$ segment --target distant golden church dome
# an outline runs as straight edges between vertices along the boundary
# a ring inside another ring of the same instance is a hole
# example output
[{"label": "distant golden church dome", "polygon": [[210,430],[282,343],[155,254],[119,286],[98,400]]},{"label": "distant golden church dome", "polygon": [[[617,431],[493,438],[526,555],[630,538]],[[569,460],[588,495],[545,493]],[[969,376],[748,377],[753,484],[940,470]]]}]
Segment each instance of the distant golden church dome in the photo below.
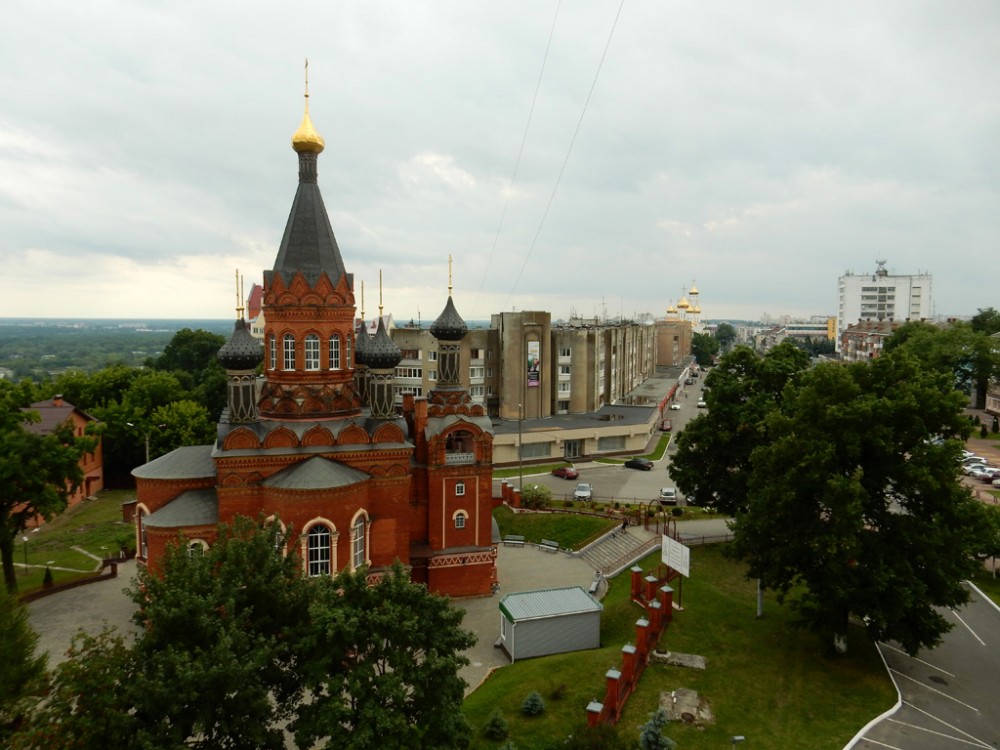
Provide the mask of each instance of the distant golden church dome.
[{"label": "distant golden church dome", "polygon": [[693,284],[689,292],[689,294],[693,296],[697,296],[699,293],[699,291],[695,285]]},{"label": "distant golden church dome", "polygon": [[688,310],[691,306],[688,300],[685,294],[677,305],[678,308],[682,310]]}]

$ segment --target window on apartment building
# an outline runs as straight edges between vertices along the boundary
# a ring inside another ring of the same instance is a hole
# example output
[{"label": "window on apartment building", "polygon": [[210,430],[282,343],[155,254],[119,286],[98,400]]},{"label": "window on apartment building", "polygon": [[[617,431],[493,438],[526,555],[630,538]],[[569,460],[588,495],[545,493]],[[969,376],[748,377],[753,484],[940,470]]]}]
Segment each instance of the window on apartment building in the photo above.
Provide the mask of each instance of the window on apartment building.
[{"label": "window on apartment building", "polygon": [[401,349],[401,353],[402,359],[407,359],[416,360],[420,359],[420,349]]},{"label": "window on apartment building", "polygon": [[598,438],[598,451],[607,451],[624,450],[626,446],[625,443],[625,436],[607,436]]},{"label": "window on apartment building", "polygon": [[283,369],[288,370],[295,370],[295,339],[293,335],[289,333],[283,337]]},{"label": "window on apartment building", "polygon": [[560,382],[558,385],[558,393],[567,393],[571,391],[570,383],[566,382]]},{"label": "window on apartment building", "polygon": [[435,370],[428,370],[428,379],[431,381],[436,381],[437,379],[437,371]]},{"label": "window on apartment building", "polygon": [[487,385],[486,388],[486,395],[489,396],[493,396],[494,394],[494,389],[492,385]]},{"label": "window on apartment building", "polygon": [[567,347],[560,347],[559,352],[559,357],[571,357],[571,348]]},{"label": "window on apartment building", "polygon": [[480,348],[470,348],[470,358],[475,360],[476,359],[483,359],[483,350]]},{"label": "window on apartment building", "polygon": [[494,355],[493,354],[493,350],[487,348],[486,353],[486,358],[488,359],[492,359]]},{"label": "window on apartment building", "polygon": [[485,367],[469,367],[469,374],[470,378],[483,378],[485,375]]},{"label": "window on apartment building", "polygon": [[332,334],[329,340],[329,369],[333,370],[337,370],[341,369],[341,338],[339,334]]},{"label": "window on apartment building", "polygon": [[482,385],[472,385],[470,388],[470,396],[480,398],[485,395],[485,387]]},{"label": "window on apartment building", "polygon": [[561,400],[557,402],[557,413],[564,414],[569,412],[570,405],[570,401],[566,400]]},{"label": "window on apartment building", "polygon": [[422,395],[422,386],[396,386],[395,391],[395,399],[401,401],[404,394],[412,394],[418,398]]},{"label": "window on apartment building", "polygon": [[552,442],[539,442],[537,443],[522,444],[520,451],[520,457],[524,458],[547,457],[551,455],[552,446]]},{"label": "window on apartment building", "polygon": [[493,367],[487,367],[486,370],[485,375],[488,379],[494,377]]},{"label": "window on apartment building", "polygon": [[418,379],[422,378],[422,368],[418,367],[397,367],[395,371],[395,376],[399,378],[414,378]]},{"label": "window on apartment building", "polygon": [[560,365],[559,371],[561,375],[567,375],[571,374],[571,365]]},{"label": "window on apartment building", "polygon": [[319,337],[315,334],[308,334],[305,339],[304,343],[305,369],[308,371],[315,371],[320,369],[320,344]]},{"label": "window on apartment building", "polygon": [[428,352],[428,361],[432,362],[436,362],[438,358],[438,352],[434,350]]}]

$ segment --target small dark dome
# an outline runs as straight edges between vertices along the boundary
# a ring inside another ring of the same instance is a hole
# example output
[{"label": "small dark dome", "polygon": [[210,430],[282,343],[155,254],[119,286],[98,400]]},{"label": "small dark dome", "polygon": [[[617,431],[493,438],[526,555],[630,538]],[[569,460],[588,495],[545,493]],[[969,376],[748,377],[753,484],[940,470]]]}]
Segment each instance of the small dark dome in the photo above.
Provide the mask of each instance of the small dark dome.
[{"label": "small dark dome", "polygon": [[362,319],[357,328],[355,334],[355,349],[354,360],[356,365],[368,365],[367,352],[370,342],[365,321]]},{"label": "small dark dome", "polygon": [[458,341],[464,338],[468,331],[468,327],[455,308],[451,296],[449,295],[446,306],[430,328],[430,332],[436,339],[446,341]]},{"label": "small dark dome", "polygon": [[248,325],[243,319],[236,321],[233,334],[230,338],[220,349],[217,355],[220,362],[226,370],[252,370],[263,360],[263,351],[261,343],[251,335]]},{"label": "small dark dome", "polygon": [[384,320],[380,317],[376,335],[367,343],[365,351],[365,362],[370,369],[391,369],[396,367],[402,359],[402,352],[391,339],[384,325]]}]

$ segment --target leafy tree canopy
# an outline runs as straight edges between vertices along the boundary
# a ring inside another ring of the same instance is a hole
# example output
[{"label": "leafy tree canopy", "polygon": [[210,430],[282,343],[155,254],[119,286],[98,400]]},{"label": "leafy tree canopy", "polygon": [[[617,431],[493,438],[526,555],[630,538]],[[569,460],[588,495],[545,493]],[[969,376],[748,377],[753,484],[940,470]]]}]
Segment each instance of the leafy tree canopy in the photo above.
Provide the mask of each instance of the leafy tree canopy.
[{"label": "leafy tree canopy", "polygon": [[737,333],[734,327],[729,322],[723,322],[718,325],[715,331],[715,338],[718,341],[722,351],[725,352],[729,350],[736,339]]},{"label": "leafy tree canopy", "polygon": [[46,658],[35,654],[38,637],[29,626],[27,612],[6,590],[0,587],[0,631],[3,635],[3,641],[0,647],[0,707],[0,744],[6,746],[11,732],[22,720],[30,704],[28,699],[41,695],[44,684]]},{"label": "leafy tree canopy", "polygon": [[693,355],[697,364],[704,367],[711,366],[715,356],[720,352],[720,344],[718,339],[710,334],[700,333],[693,333],[691,346]]},{"label": "leafy tree canopy", "polygon": [[[766,416],[766,441],[757,441],[750,458],[746,506],[736,512],[733,553],[748,563],[748,573],[784,597],[789,593],[806,626],[833,635],[837,650],[846,650],[847,620],[851,613],[863,618],[873,638],[897,641],[910,653],[937,643],[950,626],[935,608],[957,606],[968,599],[961,582],[977,568],[973,554],[993,547],[992,526],[982,507],[958,481],[958,438],[967,435],[968,423],[962,415],[963,398],[940,372],[921,370],[913,358],[896,352],[867,363],[820,365],[800,375]],[[939,444],[930,440],[934,435],[949,438]]]},{"label": "leafy tree canopy", "polygon": [[746,506],[751,451],[767,438],[766,416],[779,400],[785,387],[809,366],[808,355],[787,340],[761,357],[745,346],[738,347],[724,357],[705,378],[707,410],[690,422],[678,438],[678,448],[671,465],[671,475],[685,494],[695,496],[700,505],[714,507],[729,515]]},{"label": "leafy tree canopy", "polygon": [[473,644],[473,636],[460,628],[463,612],[411,581],[399,563],[372,582],[365,569],[322,578],[303,578],[298,555],[285,553],[298,537],[284,534],[277,523],[259,524],[240,517],[230,526],[220,527],[218,540],[207,550],[183,541],[169,551],[157,576],[143,571],[129,593],[139,608],[135,620],[143,629],[131,645],[108,633],[81,637],[52,679],[50,697],[33,705],[25,725],[11,740],[11,747],[22,750],[62,747],[95,750],[111,747],[155,748],[188,746],[209,749],[284,748],[290,730],[301,748],[462,748],[468,745],[469,729],[461,712],[465,684],[456,672],[467,662],[461,652]]},{"label": "leafy tree canopy", "polygon": [[0,552],[7,591],[17,592],[17,581],[14,565],[14,541],[36,515],[48,520],[65,509],[69,497],[79,486],[84,478],[79,463],[83,455],[97,446],[97,439],[88,435],[76,437],[73,425],[68,422],[58,426],[51,433],[41,434],[27,429],[26,425],[39,422],[39,413],[21,410],[23,392],[14,387],[0,387],[0,462]]}]

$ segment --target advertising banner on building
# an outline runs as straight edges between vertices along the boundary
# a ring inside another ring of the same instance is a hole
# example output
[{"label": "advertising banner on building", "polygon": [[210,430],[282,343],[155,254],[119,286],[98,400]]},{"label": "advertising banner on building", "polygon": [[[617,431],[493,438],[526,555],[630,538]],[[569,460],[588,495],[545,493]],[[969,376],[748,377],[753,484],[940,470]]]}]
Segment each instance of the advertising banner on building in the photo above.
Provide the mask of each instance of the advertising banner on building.
[{"label": "advertising banner on building", "polygon": [[527,385],[530,387],[538,387],[540,384],[540,341],[527,341]]}]

